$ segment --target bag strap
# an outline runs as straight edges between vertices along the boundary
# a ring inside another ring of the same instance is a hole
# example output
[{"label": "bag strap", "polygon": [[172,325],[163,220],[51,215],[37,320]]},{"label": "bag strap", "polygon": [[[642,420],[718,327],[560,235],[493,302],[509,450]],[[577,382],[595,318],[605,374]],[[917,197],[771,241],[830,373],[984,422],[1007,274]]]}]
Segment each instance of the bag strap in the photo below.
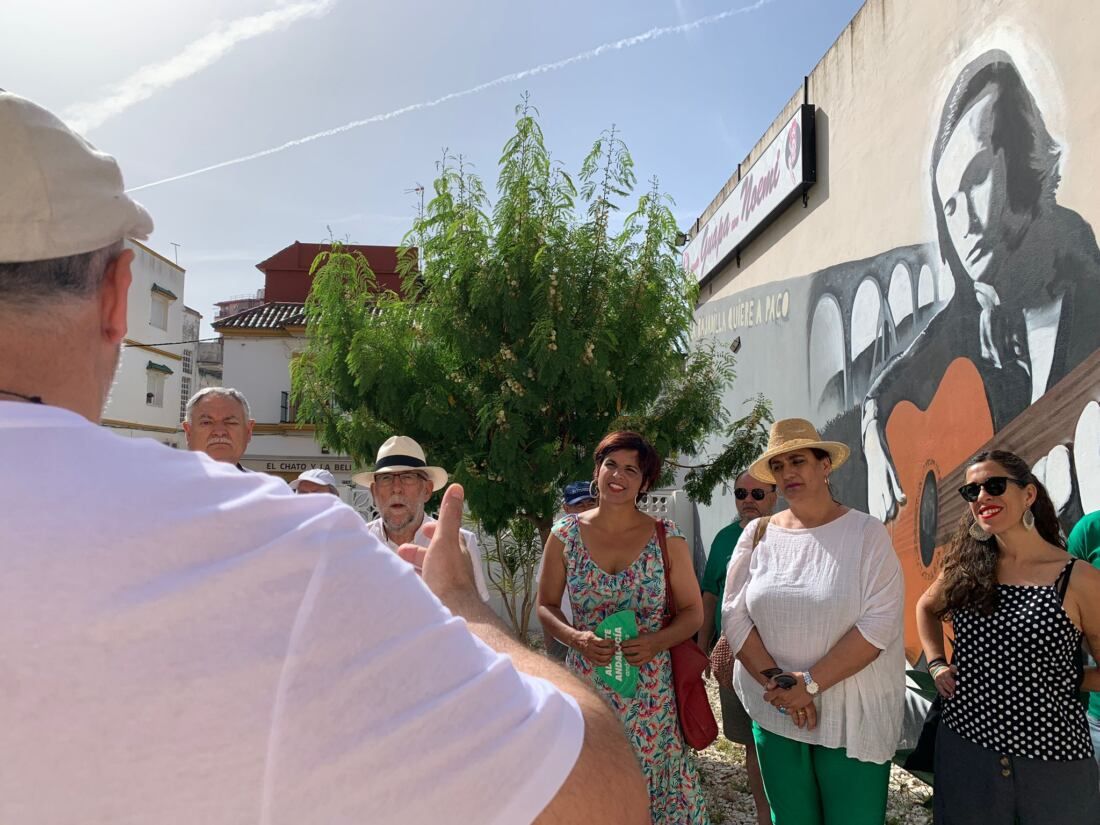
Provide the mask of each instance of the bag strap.
[{"label": "bag strap", "polygon": [[[655,530],[663,561],[665,582],[665,604],[666,624],[676,617],[676,612],[669,575],[670,563],[667,547],[665,523],[663,519],[657,518]],[[752,545],[753,551],[763,538],[772,516],[766,516],[757,519]]]},{"label": "bag strap", "polygon": [[1073,567],[1077,559],[1073,557],[1060,573],[1055,582],[1055,586],[1059,602],[1063,604],[1067,592]]},{"label": "bag strap", "polygon": [[772,516],[768,516],[762,517],[757,520],[751,549],[754,550],[763,538],[766,532]]},{"label": "bag strap", "polygon": [[665,605],[666,625],[676,617],[676,609],[672,594],[671,582],[669,577],[670,561],[667,546],[666,526],[663,519],[659,518],[656,521],[655,531],[662,556],[665,584]]}]

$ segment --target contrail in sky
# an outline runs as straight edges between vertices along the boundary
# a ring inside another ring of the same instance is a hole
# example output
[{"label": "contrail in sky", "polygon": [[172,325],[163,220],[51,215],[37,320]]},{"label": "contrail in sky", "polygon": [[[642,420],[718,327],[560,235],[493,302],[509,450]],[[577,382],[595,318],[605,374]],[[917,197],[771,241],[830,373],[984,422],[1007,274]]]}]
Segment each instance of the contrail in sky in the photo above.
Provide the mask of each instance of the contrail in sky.
[{"label": "contrail in sky", "polygon": [[86,133],[136,104],[214,64],[240,43],[287,27],[307,17],[324,15],[332,6],[335,0],[306,0],[256,15],[231,21],[188,45],[179,53],[164,61],[143,67],[112,87],[107,95],[99,99],[72,105],[65,110],[63,117],[76,132]]},{"label": "contrail in sky", "polygon": [[126,191],[133,192],[192,177],[223,168],[251,161],[287,150],[319,139],[329,137],[368,125],[394,119],[413,112],[436,107],[445,103],[535,76],[555,71],[579,63],[588,61],[609,52],[622,50],[666,36],[694,30],[740,15],[755,11],[775,0],[759,0],[751,5],[710,15],[679,25],[653,28],[641,34],[604,44],[570,57],[517,72],[504,75],[475,86],[427,101],[412,104],[390,111],[285,142],[280,145],[131,188]]}]

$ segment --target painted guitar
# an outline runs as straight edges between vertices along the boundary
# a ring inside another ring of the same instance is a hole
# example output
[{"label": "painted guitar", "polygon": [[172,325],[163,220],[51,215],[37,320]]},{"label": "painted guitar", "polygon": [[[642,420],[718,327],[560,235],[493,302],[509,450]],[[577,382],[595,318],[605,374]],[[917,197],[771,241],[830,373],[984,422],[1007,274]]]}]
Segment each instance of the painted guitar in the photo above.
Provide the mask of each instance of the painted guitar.
[{"label": "painted guitar", "polygon": [[914,619],[916,601],[935,578],[942,549],[939,539],[940,494],[948,475],[967,461],[979,448],[994,436],[993,424],[980,374],[970,359],[958,358],[949,365],[926,411],[907,401],[897,403],[887,422],[885,433],[899,481],[907,499],[894,520],[887,524],[905,579],[905,644],[907,659],[915,663],[922,653]]},{"label": "painted guitar", "polygon": [[[905,577],[905,645],[908,661],[916,663],[922,652],[914,621],[916,601],[938,573],[942,553],[966,507],[957,490],[965,481],[965,464],[975,453],[987,449],[1004,449],[1016,453],[1033,465],[1057,446],[1066,446],[1083,435],[1079,430],[1087,412],[1100,400],[1100,351],[1093,353],[1038,400],[995,435],[981,374],[969,359],[959,358],[950,363],[929,406],[924,411],[910,402],[897,403],[886,424],[885,435],[906,500],[895,519],[887,525]],[[1086,469],[1078,456],[1077,473]]]}]

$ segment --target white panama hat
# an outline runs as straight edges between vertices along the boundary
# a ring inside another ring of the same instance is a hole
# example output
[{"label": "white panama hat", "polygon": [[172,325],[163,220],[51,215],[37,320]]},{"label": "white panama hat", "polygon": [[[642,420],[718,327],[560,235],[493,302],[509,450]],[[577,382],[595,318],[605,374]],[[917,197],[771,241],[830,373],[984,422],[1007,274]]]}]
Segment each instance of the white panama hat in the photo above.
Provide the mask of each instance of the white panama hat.
[{"label": "white panama hat", "polygon": [[353,476],[353,482],[363,486],[369,486],[373,481],[375,476],[381,474],[417,471],[424,473],[432,482],[434,492],[442,489],[448,482],[448,473],[441,467],[427,465],[424,451],[414,439],[404,436],[392,436],[379,448],[373,470],[361,472]]}]

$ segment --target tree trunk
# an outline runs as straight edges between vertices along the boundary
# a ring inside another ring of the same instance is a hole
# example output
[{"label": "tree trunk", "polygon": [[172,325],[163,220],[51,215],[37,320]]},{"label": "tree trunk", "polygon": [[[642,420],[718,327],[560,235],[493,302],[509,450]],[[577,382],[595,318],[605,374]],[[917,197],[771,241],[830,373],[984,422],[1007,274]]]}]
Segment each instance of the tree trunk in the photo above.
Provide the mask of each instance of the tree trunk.
[{"label": "tree trunk", "polygon": [[539,532],[541,547],[545,548],[547,541],[549,537],[554,523],[553,519],[533,517],[527,516],[528,520],[533,524]]}]

